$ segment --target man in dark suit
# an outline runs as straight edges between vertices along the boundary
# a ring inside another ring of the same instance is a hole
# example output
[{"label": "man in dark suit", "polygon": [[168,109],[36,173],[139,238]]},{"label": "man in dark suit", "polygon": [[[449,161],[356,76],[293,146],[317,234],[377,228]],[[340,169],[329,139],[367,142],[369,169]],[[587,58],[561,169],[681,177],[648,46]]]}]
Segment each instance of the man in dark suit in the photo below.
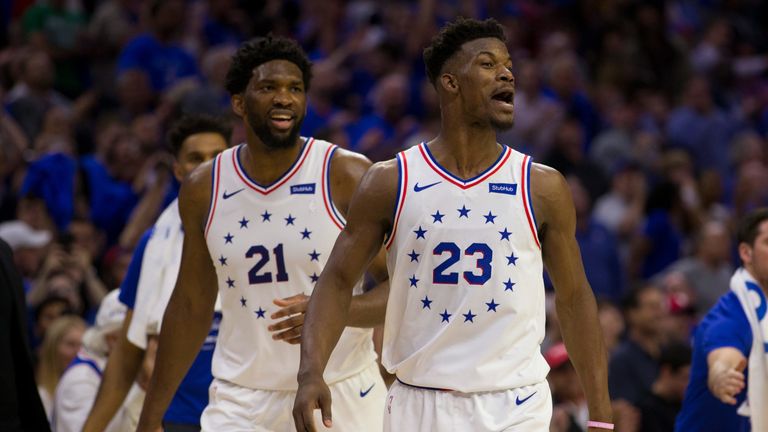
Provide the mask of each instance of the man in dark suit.
[{"label": "man in dark suit", "polygon": [[13,256],[10,247],[0,238],[0,431],[46,431],[50,430],[35,383],[31,358],[26,334],[25,305],[21,279],[13,264]]}]

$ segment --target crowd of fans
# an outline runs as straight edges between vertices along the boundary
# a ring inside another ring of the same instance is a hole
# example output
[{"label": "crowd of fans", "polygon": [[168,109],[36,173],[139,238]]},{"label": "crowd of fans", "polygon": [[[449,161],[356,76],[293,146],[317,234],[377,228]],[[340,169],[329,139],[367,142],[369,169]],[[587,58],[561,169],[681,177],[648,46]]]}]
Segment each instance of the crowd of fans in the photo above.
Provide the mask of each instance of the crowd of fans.
[{"label": "crowd of fans", "polygon": [[[611,358],[610,389],[620,430],[669,430],[687,382],[691,332],[698,320],[728,289],[729,278],[736,266],[732,230],[735,221],[750,210],[768,203],[768,38],[761,24],[768,21],[768,4],[757,0],[615,0],[480,1],[268,0],[21,0],[0,2],[0,237],[10,243],[25,284],[32,346],[36,349],[40,392],[54,395],[58,378],[77,351],[87,322],[93,322],[101,299],[120,284],[136,242],[178,190],[163,135],[179,113],[206,113],[224,117],[232,116],[223,80],[238,43],[270,32],[298,39],[315,62],[308,110],[302,132],[363,153],[376,162],[435,135],[440,121],[436,95],[425,76],[420,50],[442,24],[457,16],[494,17],[505,25],[516,79],[515,128],[499,133],[499,141],[563,172],[571,188],[578,218],[577,236],[589,281],[599,301],[600,319]],[[550,380],[556,405],[552,431],[584,430],[586,404],[560,337],[553,306],[543,350],[552,368]],[[242,142],[245,133],[236,121],[232,143]]]}]

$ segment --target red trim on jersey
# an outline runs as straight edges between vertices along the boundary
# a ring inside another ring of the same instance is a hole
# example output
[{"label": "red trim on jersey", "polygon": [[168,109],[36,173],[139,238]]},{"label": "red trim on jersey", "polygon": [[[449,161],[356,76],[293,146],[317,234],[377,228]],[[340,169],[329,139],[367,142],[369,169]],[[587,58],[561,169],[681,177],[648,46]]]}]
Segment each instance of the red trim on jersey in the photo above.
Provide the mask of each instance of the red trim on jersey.
[{"label": "red trim on jersey", "polygon": [[247,186],[263,195],[267,195],[279,188],[284,184],[299,170],[309,154],[310,148],[314,142],[314,138],[310,138],[308,143],[304,147],[298,163],[295,162],[292,168],[280,178],[270,186],[264,187],[257,184],[246,175],[248,174],[242,171],[241,169],[239,161],[237,157],[238,149],[235,149],[232,153],[232,159],[236,174]]},{"label": "red trim on jersey", "polygon": [[391,234],[385,245],[385,247],[388,251],[394,240],[401,213],[404,206],[404,202],[406,197],[408,185],[408,177],[407,160],[405,152],[400,152],[398,155],[402,164],[402,171],[400,188],[398,192],[400,193],[400,199],[396,204],[397,206]]},{"label": "red trim on jersey", "polygon": [[529,227],[531,231],[534,240],[538,248],[541,249],[541,247],[531,214],[531,210],[529,206],[533,204],[528,201],[528,190],[530,186],[529,184],[530,180],[527,175],[527,165],[530,159],[530,156],[524,156],[521,169],[522,175],[522,185],[523,189],[521,195],[522,195],[525,212]]},{"label": "red trim on jersey", "polygon": [[217,155],[217,156],[214,160],[212,170],[213,168],[212,176],[213,180],[212,191],[212,203],[209,210],[208,218],[205,229],[204,234],[206,238],[211,227],[217,204],[218,200],[219,187],[220,181],[220,171],[221,155]]},{"label": "red trim on jersey", "polygon": [[426,144],[419,145],[419,150],[423,158],[432,169],[443,178],[449,182],[459,187],[464,190],[468,189],[481,183],[493,175],[504,165],[511,155],[511,149],[505,146],[502,156],[490,167],[486,171],[477,178],[464,182],[448,172],[438,165],[425,151]]},{"label": "red trim on jersey", "polygon": [[[330,194],[330,156],[337,146],[333,145],[328,147],[323,158],[322,179],[321,183],[323,199],[326,211],[334,223],[340,230],[344,230],[344,223],[337,219],[337,218],[331,207],[333,205]],[[328,178],[326,178],[327,173],[326,170],[326,166],[328,171]],[[328,179],[328,185],[326,188],[326,179]]]}]

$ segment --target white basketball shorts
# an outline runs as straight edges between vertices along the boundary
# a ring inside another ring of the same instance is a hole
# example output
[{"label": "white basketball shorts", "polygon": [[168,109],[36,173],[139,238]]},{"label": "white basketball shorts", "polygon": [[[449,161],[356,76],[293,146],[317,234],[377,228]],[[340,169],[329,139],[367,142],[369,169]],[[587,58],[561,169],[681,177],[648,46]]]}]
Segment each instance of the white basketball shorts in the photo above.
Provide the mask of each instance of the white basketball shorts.
[{"label": "white basketball shorts", "polygon": [[409,431],[467,431],[478,432],[487,431],[548,432],[552,413],[552,400],[549,387],[546,381],[533,385],[502,391],[470,393],[419,388],[395,381],[388,392],[384,416],[384,431],[398,432]]},{"label": "white basketball shorts", "polygon": [[[201,430],[211,432],[234,431],[283,432],[295,432],[292,411],[296,393],[292,391],[280,391],[256,390],[236,385],[226,381],[214,379],[209,390],[209,403],[201,416]],[[370,366],[359,373],[329,386],[332,397],[332,408],[333,428],[327,429],[323,426],[320,411],[315,410],[315,425],[317,429],[339,432],[381,431],[383,422],[383,408],[387,390],[379,371],[377,363],[372,362]]]}]

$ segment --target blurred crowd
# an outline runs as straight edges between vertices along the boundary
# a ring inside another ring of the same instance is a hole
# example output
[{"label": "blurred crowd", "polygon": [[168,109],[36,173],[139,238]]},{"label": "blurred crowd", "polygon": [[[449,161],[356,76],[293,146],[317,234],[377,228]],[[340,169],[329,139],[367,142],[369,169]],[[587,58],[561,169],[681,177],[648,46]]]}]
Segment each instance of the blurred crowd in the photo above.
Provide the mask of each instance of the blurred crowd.
[{"label": "blurred crowd", "polygon": [[[499,133],[499,141],[563,172],[571,188],[578,217],[577,235],[587,275],[599,302],[600,319],[611,358],[610,386],[620,430],[663,430],[680,407],[690,361],[690,334],[700,318],[726,290],[735,265],[733,223],[748,211],[768,203],[768,36],[760,23],[768,22],[768,4],[757,0],[544,0],[540,1],[464,0],[259,0],[0,0],[0,236],[11,245],[25,285],[32,345],[37,354],[39,386],[52,396],[59,376],[78,351],[87,324],[93,322],[102,299],[121,282],[138,239],[178,191],[164,134],[181,112],[232,116],[223,80],[238,43],[269,32],[298,39],[315,64],[303,132],[382,160],[436,135],[440,121],[436,95],[426,77],[420,51],[441,25],[457,16],[494,17],[505,25],[516,79],[515,128]],[[550,380],[556,405],[552,431],[580,431],[587,420],[586,403],[561,340],[554,307],[550,307],[544,353],[552,368]],[[245,133],[236,121],[232,143],[242,142]]]}]

